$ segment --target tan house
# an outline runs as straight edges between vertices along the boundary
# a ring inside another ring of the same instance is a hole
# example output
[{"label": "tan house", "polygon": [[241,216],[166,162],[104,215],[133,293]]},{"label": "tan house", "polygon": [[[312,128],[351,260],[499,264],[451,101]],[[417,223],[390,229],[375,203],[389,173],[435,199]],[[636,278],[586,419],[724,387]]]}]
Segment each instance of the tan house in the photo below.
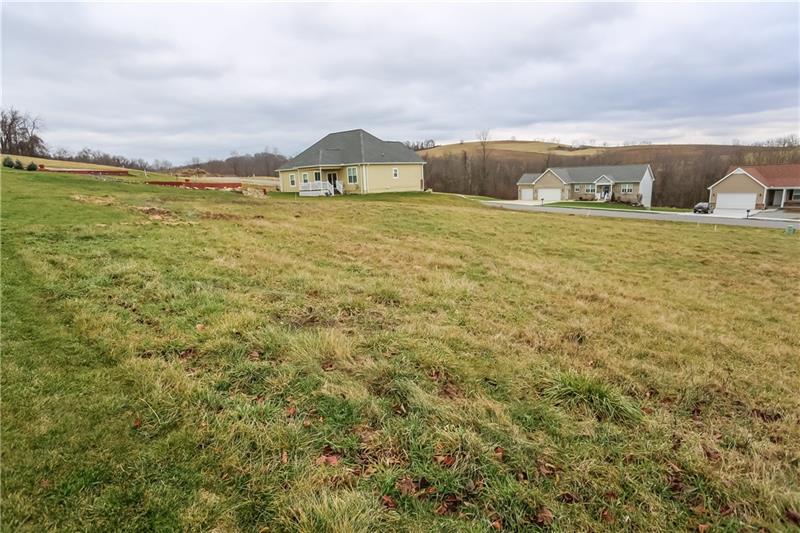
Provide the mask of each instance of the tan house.
[{"label": "tan house", "polygon": [[767,165],[730,167],[726,175],[709,187],[709,203],[716,213],[744,213],[749,210],[800,208],[800,164],[786,164],[784,165]]},{"label": "tan house", "polygon": [[544,203],[569,200],[604,201],[613,200],[640,204],[649,208],[651,204],[654,178],[650,164],[633,165],[569,167],[550,167],[540,174],[523,174],[518,183],[518,200],[540,202]]},{"label": "tan house", "polygon": [[278,168],[281,192],[298,192],[302,196],[330,196],[338,194],[358,194],[392,192],[424,191],[424,160],[401,142],[383,141],[361,129],[356,129],[329,134]]}]

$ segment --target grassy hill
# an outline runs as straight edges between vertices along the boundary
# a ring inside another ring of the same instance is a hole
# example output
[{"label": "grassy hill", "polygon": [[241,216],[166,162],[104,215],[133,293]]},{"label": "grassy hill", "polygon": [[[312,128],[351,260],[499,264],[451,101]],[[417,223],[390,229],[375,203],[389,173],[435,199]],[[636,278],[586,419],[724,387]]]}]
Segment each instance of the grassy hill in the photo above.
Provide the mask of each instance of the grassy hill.
[{"label": "grassy hill", "polygon": [[[72,161],[27,156],[9,155],[12,159],[21,161],[23,166],[27,166],[30,162],[50,168],[78,169],[111,170],[118,170],[123,167],[118,167],[107,165],[102,165]],[[170,180],[175,178],[167,174],[148,171],[145,176],[145,172],[137,169],[124,169],[129,171],[130,176],[124,179],[137,181],[165,179]],[[4,158],[7,154],[0,154],[0,159]]]},{"label": "grassy hill", "polygon": [[2,181],[2,441],[2,517],[6,530],[428,531],[553,530],[570,531],[789,530],[799,511],[800,441],[796,277],[800,238],[772,230],[496,211],[453,195],[407,194],[302,199],[283,193],[261,200],[224,192],[171,189],[67,175],[5,170]]},{"label": "grassy hill", "polygon": [[501,198],[517,198],[516,182],[524,172],[540,172],[550,166],[576,166],[650,163],[656,177],[653,194],[654,205],[672,207],[688,207],[708,198],[707,187],[722,177],[730,165],[795,163],[800,162],[800,148],[770,148],[746,146],[712,145],[646,145],[615,147],[591,147],[573,148],[557,144],[534,141],[489,141],[487,145],[486,179],[483,178],[483,161],[481,144],[475,142],[439,146],[418,152],[426,161],[426,185],[440,191],[486,195]]}]

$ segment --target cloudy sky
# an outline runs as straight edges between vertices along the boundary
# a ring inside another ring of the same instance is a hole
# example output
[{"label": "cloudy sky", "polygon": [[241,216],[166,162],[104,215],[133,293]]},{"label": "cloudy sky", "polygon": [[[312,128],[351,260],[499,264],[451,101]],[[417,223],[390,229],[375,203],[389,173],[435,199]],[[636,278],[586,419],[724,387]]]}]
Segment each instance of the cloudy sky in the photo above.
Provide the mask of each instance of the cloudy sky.
[{"label": "cloudy sky", "polygon": [[450,4],[97,4],[21,5],[4,2],[2,9],[2,103],[43,117],[45,139],[52,148],[79,149],[86,146],[128,156],[186,162],[192,157],[220,157],[274,147],[291,156],[328,132],[362,127],[387,140],[435,139],[440,142],[474,139],[477,131],[490,128],[492,138],[557,138],[562,142],[711,142],[750,141],[799,132],[800,37],[798,3],[766,4]]}]

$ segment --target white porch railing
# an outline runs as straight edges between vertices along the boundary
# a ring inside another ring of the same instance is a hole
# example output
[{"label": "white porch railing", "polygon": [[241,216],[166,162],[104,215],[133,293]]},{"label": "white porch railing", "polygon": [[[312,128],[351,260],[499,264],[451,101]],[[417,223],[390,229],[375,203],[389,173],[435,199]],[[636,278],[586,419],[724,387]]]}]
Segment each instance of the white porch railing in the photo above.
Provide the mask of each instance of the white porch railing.
[{"label": "white porch railing", "polygon": [[301,183],[299,194],[301,196],[332,196],[334,193],[334,188],[328,181],[313,181],[308,183]]}]

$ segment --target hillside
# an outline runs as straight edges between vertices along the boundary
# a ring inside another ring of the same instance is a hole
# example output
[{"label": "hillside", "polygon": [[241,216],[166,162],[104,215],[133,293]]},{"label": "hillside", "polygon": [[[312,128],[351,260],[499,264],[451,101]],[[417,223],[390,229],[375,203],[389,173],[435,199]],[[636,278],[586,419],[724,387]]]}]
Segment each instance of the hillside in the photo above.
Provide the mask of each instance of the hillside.
[{"label": "hillside", "polygon": [[2,518],[7,531],[538,531],[789,531],[800,509],[796,483],[800,473],[796,306],[795,291],[800,238],[780,231],[508,212],[452,195],[415,193],[304,199],[281,193],[264,200],[223,192],[159,188],[75,176],[10,170],[1,180],[3,329],[2,342]]},{"label": "hillside", "polygon": [[[47,168],[82,169],[93,170],[119,170],[121,169],[129,171],[129,176],[115,178],[124,181],[166,180],[174,179],[174,177],[168,174],[150,171],[146,172],[140,170],[114,166],[94,164],[74,161],[54,159],[38,157],[9,155],[12,159],[21,161],[24,167],[31,161],[38,165],[43,165]],[[6,154],[0,154],[0,159],[4,158]]]},{"label": "hillside", "polygon": [[707,199],[706,187],[721,177],[730,165],[800,163],[800,147],[779,148],[746,146],[685,144],[675,145],[643,145],[616,147],[584,147],[575,149],[558,144],[533,141],[488,141],[487,147],[486,169],[484,173],[481,143],[473,142],[439,146],[417,152],[426,160],[426,185],[440,191],[486,195],[501,198],[516,198],[516,181],[524,172],[540,172],[549,166],[580,166],[587,165],[648,163],[652,165],[656,178],[653,198],[655,206],[690,207],[695,203]]}]

